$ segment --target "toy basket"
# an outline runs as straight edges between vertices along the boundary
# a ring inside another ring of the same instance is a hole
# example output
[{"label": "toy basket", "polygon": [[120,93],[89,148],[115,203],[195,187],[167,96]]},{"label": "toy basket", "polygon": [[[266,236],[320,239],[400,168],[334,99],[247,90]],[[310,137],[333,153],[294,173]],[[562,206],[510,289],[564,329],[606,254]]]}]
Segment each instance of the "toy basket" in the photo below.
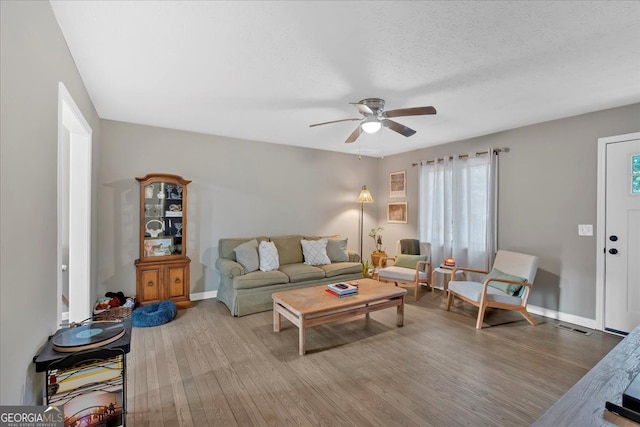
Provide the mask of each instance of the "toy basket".
[{"label": "toy basket", "polygon": [[130,318],[134,307],[114,307],[94,315],[94,320],[115,320],[125,318]]}]

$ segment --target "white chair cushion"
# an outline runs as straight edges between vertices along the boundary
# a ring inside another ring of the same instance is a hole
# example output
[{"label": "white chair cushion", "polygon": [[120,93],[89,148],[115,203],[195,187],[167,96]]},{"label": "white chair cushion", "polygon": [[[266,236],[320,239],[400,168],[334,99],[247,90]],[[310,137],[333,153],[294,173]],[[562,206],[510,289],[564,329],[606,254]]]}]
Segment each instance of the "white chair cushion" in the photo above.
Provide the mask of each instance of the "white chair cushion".
[{"label": "white chair cushion", "polygon": [[492,267],[500,270],[505,273],[527,279],[528,283],[533,283],[536,275],[538,262],[538,257],[530,255],[514,252],[502,250],[498,250],[493,266]]},{"label": "white chair cushion", "polygon": [[[379,270],[379,280],[396,281],[406,283],[410,283],[415,282],[415,274],[416,270],[402,267],[391,266]],[[427,276],[427,272],[420,272],[420,280],[426,280]]]},{"label": "white chair cushion", "polygon": [[[483,286],[481,283],[469,281],[450,281],[448,285],[449,290],[468,299],[476,302],[480,302]],[[487,289],[487,300],[489,301],[515,305],[521,305],[522,301],[520,297],[511,296],[499,290],[489,286]]]}]

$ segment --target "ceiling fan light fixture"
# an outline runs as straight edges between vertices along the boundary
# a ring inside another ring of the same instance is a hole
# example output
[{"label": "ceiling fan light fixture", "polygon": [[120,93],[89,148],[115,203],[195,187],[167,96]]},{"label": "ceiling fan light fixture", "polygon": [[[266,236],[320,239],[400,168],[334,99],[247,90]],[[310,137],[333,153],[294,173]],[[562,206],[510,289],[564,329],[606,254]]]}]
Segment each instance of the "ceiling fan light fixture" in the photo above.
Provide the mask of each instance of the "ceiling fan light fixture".
[{"label": "ceiling fan light fixture", "polygon": [[413,116],[432,115],[436,114],[436,109],[432,106],[406,108],[384,111],[385,100],[378,98],[367,98],[355,103],[349,103],[361,113],[362,118],[354,118],[335,120],[321,123],[311,124],[310,127],[348,121],[360,121],[359,125],[357,126],[345,141],[345,143],[354,143],[363,132],[370,134],[376,133],[383,126],[405,137],[409,137],[415,134],[416,131],[391,119],[396,117]]},{"label": "ceiling fan light fixture", "polygon": [[364,120],[364,121],[361,125],[363,131],[370,134],[376,133],[381,127],[381,122],[375,117],[371,116]]}]

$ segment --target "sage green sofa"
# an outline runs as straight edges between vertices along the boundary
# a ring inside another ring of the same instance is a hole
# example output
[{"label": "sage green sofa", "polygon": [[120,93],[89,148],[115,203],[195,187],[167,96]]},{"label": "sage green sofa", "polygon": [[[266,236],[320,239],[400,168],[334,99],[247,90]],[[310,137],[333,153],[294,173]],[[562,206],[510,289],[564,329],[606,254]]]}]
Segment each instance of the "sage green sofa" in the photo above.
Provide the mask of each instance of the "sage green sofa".
[{"label": "sage green sofa", "polygon": [[[363,278],[362,268],[359,255],[353,251],[345,250],[348,261],[331,262],[330,264],[314,266],[303,264],[304,260],[301,240],[319,240],[319,236],[288,235],[271,237],[265,236],[242,238],[224,238],[219,240],[219,257],[215,265],[220,274],[220,283],[216,298],[226,305],[233,316],[242,316],[254,313],[271,310],[273,306],[271,296],[273,292]],[[259,271],[247,272],[243,265],[237,262],[234,248],[254,239],[258,242],[265,241],[274,242],[278,252],[280,267],[273,271]],[[323,237],[333,240],[341,240],[339,236]],[[345,259],[344,255],[336,258]]]}]

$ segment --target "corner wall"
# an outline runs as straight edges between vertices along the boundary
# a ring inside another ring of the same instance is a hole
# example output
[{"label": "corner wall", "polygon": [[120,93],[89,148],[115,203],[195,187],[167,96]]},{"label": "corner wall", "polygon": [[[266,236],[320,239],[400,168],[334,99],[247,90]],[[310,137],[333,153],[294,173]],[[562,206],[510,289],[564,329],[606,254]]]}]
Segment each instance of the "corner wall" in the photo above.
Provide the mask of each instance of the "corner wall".
[{"label": "corner wall", "polygon": [[[266,235],[301,234],[317,235],[338,234],[349,239],[349,249],[359,251],[358,235],[360,207],[356,202],[362,184],[366,184],[375,193],[378,159],[318,150],[243,140],[113,121],[103,120],[102,125],[102,140],[99,188],[100,291],[122,291],[129,296],[135,294],[135,275],[134,260],[139,257],[139,185],[135,178],[151,173],[173,173],[193,181],[188,187],[188,207],[187,254],[191,259],[191,293],[199,298],[213,296],[218,288],[219,278],[215,265],[218,255],[218,239],[225,237],[246,237]],[[365,205],[365,231],[373,227],[377,217],[376,204]],[[365,242],[365,253],[371,252]]]},{"label": "corner wall", "polygon": [[[57,182],[58,82],[64,83],[93,130],[93,207],[96,201],[97,160],[99,151],[100,122],[71,56],[49,3],[45,1],[0,1],[0,257],[0,405],[24,405],[41,404],[45,375],[35,372],[32,359],[49,335],[57,330],[57,259]],[[93,251],[91,256],[93,285],[97,276],[97,261],[95,247],[97,218],[92,208]]]},{"label": "corner wall", "polygon": [[[400,238],[418,235],[418,167],[411,167],[412,163],[447,155],[456,155],[485,150],[489,147],[509,147],[511,151],[500,155],[498,226],[498,248],[534,254],[540,256],[540,264],[529,303],[543,309],[549,315],[555,313],[570,318],[595,319],[596,293],[596,230],[597,138],[635,132],[640,129],[640,103],[626,106],[528,126],[498,133],[387,157],[380,161],[378,187],[388,196],[388,174],[393,171],[406,170],[409,208],[408,224],[386,224],[386,202],[403,200],[378,198],[379,223],[385,227],[387,247]],[[577,224],[594,224],[594,237],[580,237],[577,232]]]}]

